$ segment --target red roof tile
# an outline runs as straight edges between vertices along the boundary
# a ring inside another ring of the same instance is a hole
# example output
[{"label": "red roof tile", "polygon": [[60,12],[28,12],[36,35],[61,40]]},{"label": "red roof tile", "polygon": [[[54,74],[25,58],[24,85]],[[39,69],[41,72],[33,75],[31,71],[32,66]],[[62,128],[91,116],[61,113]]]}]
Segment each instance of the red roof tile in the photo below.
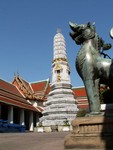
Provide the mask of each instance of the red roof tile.
[{"label": "red roof tile", "polygon": [[34,92],[44,91],[46,87],[47,83],[47,81],[40,81],[42,82],[31,83],[31,86]]},{"label": "red roof tile", "polygon": [[85,104],[79,104],[78,107],[80,109],[88,109],[89,107],[89,105]]},{"label": "red roof tile", "polygon": [[48,79],[43,81],[32,83],[30,83],[31,86],[34,92],[35,96],[41,100],[46,100],[47,98],[47,96],[50,90],[49,80]]},{"label": "red roof tile", "polygon": [[19,76],[15,76],[15,77],[12,83],[13,84],[17,87],[21,94],[25,96],[24,97],[28,98],[29,99],[34,99],[33,94],[35,92],[33,92],[31,87],[28,82],[24,80]]},{"label": "red roof tile", "polygon": [[[0,102],[12,105],[23,108],[35,111],[39,111],[38,109],[37,109],[29,103],[28,102],[20,93],[16,87],[12,84],[9,83],[5,81],[0,79]],[[39,107],[40,111],[42,111],[41,110]]]},{"label": "red roof tile", "polygon": [[9,93],[14,93],[15,95],[22,96],[15,86],[14,85],[9,83],[5,81],[0,79],[0,89],[4,90],[3,89],[6,91],[11,92]]},{"label": "red roof tile", "polygon": [[85,87],[80,87],[82,88],[74,88],[72,89],[76,97],[87,97]]},{"label": "red roof tile", "polygon": [[11,99],[6,97],[0,96],[0,102],[1,102],[11,105],[16,106],[22,108],[29,109],[30,110],[37,111],[37,109],[30,104],[21,103],[21,102]]},{"label": "red roof tile", "polygon": [[20,76],[15,76],[15,77],[12,83],[13,83],[24,96],[30,100],[35,100],[33,99],[38,100],[42,100],[40,101],[45,100],[47,99],[47,94],[48,94],[50,90],[49,81],[48,79],[43,81],[33,83],[29,83],[21,78]]}]

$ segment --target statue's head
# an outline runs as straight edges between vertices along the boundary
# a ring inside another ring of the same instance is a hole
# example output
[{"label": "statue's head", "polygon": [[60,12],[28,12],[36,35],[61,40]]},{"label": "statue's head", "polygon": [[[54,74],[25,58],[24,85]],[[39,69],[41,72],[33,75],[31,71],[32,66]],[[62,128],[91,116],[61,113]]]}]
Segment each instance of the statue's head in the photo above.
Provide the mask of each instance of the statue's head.
[{"label": "statue's head", "polygon": [[72,38],[76,43],[76,44],[80,45],[81,44],[86,40],[93,38],[94,38],[95,34],[95,28],[94,23],[92,26],[89,21],[87,24],[81,24],[79,25],[75,23],[69,22],[70,28],[71,28],[73,32],[70,32],[70,35]]}]

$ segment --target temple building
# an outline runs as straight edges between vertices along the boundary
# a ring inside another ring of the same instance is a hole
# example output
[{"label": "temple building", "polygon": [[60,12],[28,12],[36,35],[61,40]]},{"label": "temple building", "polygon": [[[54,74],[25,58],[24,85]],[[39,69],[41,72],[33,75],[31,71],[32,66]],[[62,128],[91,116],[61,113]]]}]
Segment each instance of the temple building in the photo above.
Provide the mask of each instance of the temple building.
[{"label": "temple building", "polygon": [[11,124],[15,123],[16,124],[24,125],[26,126],[26,130],[33,131],[36,126],[38,125],[40,119],[41,122],[42,120],[43,125],[54,125],[63,124],[65,120],[66,119],[70,121],[77,117],[76,116],[78,109],[87,109],[88,107],[88,103],[85,88],[83,87],[72,87],[70,79],[70,68],[68,62],[66,51],[66,46],[64,37],[59,31],[54,37],[54,47],[53,45],[54,50],[52,66],[52,82],[48,79],[42,81],[30,82],[30,83],[24,79],[19,75],[15,75],[13,80],[12,83],[7,82],[2,79],[0,79],[0,119],[6,120]]},{"label": "temple building", "polygon": [[[26,130],[33,131],[36,126],[38,125],[39,121],[39,120],[42,116],[42,112],[44,111],[44,103],[47,102],[47,98],[49,93],[50,93],[50,87],[51,85],[49,79],[44,80],[42,81],[38,81],[30,83],[26,81],[21,77],[18,75],[14,77],[14,79],[12,83],[10,83],[1,79],[0,80],[0,119],[8,120],[8,123],[14,123],[27,126],[26,127]],[[85,88],[83,87],[73,87],[72,90],[74,94],[74,98],[76,94],[76,99],[77,105],[79,109],[87,109],[88,107],[88,103]]]},{"label": "temple building", "polygon": [[78,112],[77,104],[70,80],[70,68],[68,62],[66,51],[66,46],[64,37],[59,31],[54,37],[54,44],[53,48],[54,50],[52,66],[52,78],[51,89],[48,95],[47,102],[45,102],[45,108],[43,112],[42,111],[43,117],[40,118],[41,123],[42,121],[43,126],[63,125],[64,125],[66,119],[67,120],[70,122],[74,119],[76,118],[77,110]]},{"label": "temple building", "polygon": [[43,102],[46,101],[48,92],[49,90],[49,79],[42,81],[37,82],[29,83],[17,75],[16,77],[15,75],[13,82],[11,83],[9,83],[1,79],[0,80],[0,119],[7,120],[9,124],[17,124],[24,125],[26,126],[26,130],[33,131],[39,121],[39,119],[42,115],[43,107]]}]

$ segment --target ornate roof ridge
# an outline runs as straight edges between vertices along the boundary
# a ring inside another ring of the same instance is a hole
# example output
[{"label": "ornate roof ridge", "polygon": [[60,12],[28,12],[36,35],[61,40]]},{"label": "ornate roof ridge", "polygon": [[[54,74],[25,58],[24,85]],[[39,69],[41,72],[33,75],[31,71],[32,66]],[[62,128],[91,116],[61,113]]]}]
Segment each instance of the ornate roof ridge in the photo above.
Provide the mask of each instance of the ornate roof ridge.
[{"label": "ornate roof ridge", "polygon": [[33,92],[28,82],[19,76],[15,76],[14,80],[17,82],[18,86],[17,85],[18,89],[19,90],[23,93],[23,94],[25,97],[30,99],[33,98]]},{"label": "ornate roof ridge", "polygon": [[12,84],[14,87],[15,85],[15,87],[22,96],[22,97],[27,98],[25,96],[21,91],[20,89],[19,91],[19,89],[16,85]]}]

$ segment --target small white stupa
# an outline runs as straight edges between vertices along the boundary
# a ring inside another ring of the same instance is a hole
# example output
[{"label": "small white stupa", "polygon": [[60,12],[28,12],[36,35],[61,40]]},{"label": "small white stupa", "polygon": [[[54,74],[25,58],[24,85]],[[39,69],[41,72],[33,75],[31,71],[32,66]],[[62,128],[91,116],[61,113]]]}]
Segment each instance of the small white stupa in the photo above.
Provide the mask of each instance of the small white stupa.
[{"label": "small white stupa", "polygon": [[46,103],[45,101],[45,109],[43,112],[43,117],[40,118],[41,123],[42,121],[43,126],[62,125],[64,125],[64,123],[67,119],[70,122],[77,117],[76,116],[78,110],[74,94],[72,90],[72,86],[70,82],[70,69],[67,58],[65,41],[64,37],[60,32],[56,32],[58,33],[54,36],[54,50],[52,66],[52,77],[51,90],[48,96],[47,101]]}]

